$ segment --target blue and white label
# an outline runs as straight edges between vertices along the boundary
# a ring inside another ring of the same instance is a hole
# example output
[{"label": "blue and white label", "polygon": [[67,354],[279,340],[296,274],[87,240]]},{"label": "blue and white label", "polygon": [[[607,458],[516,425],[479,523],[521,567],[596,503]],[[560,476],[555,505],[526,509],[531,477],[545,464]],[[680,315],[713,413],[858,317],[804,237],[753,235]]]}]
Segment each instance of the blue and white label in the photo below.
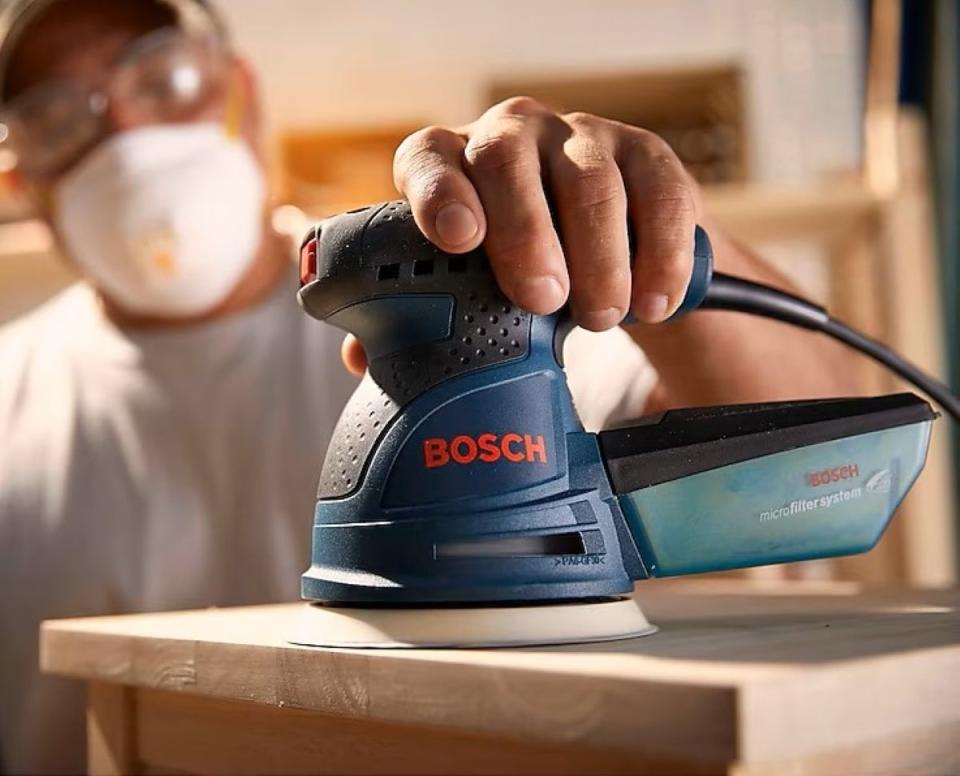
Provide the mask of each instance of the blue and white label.
[{"label": "blue and white label", "polygon": [[898,505],[923,467],[932,423],[924,422],[826,442],[738,463],[642,489],[620,496],[620,502],[645,564],[653,576],[670,576],[866,552],[878,541]]}]

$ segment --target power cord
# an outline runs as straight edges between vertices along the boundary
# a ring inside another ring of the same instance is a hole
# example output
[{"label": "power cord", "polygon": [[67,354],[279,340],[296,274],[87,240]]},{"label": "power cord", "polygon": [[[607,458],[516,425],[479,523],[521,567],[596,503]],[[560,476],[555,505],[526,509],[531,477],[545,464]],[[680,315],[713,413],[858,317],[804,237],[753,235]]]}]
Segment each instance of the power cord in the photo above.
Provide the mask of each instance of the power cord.
[{"label": "power cord", "polygon": [[736,311],[774,319],[823,333],[874,359],[931,397],[956,421],[960,422],[960,399],[945,385],[918,368],[881,343],[832,318],[825,309],[800,297],[754,282],[720,273],[714,273],[705,297],[699,308]]}]

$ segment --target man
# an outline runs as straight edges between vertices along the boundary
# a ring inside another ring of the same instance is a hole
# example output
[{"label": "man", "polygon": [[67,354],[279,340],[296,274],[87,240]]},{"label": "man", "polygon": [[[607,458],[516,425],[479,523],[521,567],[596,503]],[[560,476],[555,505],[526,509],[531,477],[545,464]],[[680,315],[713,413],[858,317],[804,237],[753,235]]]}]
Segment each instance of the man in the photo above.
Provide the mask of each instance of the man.
[{"label": "man", "polygon": [[[0,114],[22,186],[84,281],[0,333],[0,641],[0,750],[6,771],[75,771],[83,766],[82,689],[36,673],[37,625],[43,618],[291,600],[309,556],[309,528],[315,482],[330,433],[355,380],[337,365],[340,337],[297,310],[289,250],[267,219],[257,93],[249,67],[228,49],[218,18],[200,0],[19,0],[7,8],[0,31]],[[430,127],[407,138],[396,154],[395,179],[426,235],[442,248],[463,253],[483,242],[505,293],[528,310],[546,314],[568,301],[582,327],[610,330],[631,310],[648,325],[667,319],[682,299],[690,274],[694,224],[707,223],[694,184],[665,142],[643,130],[583,114],[561,116],[520,97],[493,107],[475,122],[457,129]],[[843,365],[832,345],[795,330],[733,315],[703,313],[673,323],[628,329],[660,374],[656,389],[641,352],[618,328],[569,359],[577,405],[594,423],[660,406],[772,399],[848,392]],[[771,269],[712,230],[718,269],[783,285]],[[363,350],[348,338],[341,357],[355,375],[363,370]],[[543,181],[548,180],[559,218],[558,234],[548,212]],[[637,235],[634,253],[628,249],[627,223]]]}]

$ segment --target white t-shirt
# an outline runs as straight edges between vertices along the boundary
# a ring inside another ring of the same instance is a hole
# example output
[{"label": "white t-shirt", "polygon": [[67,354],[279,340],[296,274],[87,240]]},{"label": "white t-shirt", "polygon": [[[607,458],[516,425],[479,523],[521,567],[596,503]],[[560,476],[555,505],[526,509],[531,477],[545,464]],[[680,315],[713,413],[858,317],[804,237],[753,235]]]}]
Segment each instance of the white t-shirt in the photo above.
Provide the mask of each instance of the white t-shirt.
[{"label": "white t-shirt", "polygon": [[[320,467],[333,427],[356,382],[340,365],[341,332],[307,317],[295,302],[293,275],[264,302],[252,309],[209,324],[159,331],[120,331],[105,319],[90,288],[77,284],[25,318],[0,329],[0,756],[1,769],[13,772],[69,772],[83,769],[84,716],[82,683],[38,675],[37,666],[38,623],[49,618],[297,600],[300,574],[308,566],[313,503]],[[576,331],[568,341],[567,361],[572,391],[588,429],[639,413],[656,377],[640,351],[621,330],[598,336]]]}]

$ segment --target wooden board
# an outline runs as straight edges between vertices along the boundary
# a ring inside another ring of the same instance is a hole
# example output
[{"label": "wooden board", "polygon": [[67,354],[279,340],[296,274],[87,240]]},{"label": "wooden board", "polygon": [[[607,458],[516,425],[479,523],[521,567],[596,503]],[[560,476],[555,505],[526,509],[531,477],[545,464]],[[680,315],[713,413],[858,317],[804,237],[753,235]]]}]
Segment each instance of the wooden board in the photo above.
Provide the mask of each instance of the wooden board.
[{"label": "wooden board", "polygon": [[960,593],[953,591],[853,595],[847,585],[816,594],[755,592],[739,583],[712,593],[703,585],[648,582],[640,585],[640,603],[662,632],[642,639],[595,645],[497,650],[341,651],[292,646],[284,641],[301,604],[54,621],[43,624],[40,661],[44,671],[81,678],[305,711],[370,722],[424,726],[454,734],[569,746],[671,761],[770,763],[916,738],[960,725]]},{"label": "wooden board", "polygon": [[[138,758],[130,770],[115,773],[145,772],[223,774],[238,776],[278,773],[303,776],[360,774],[371,775],[395,774],[451,776],[455,774],[547,774],[577,776],[585,774],[628,774],[637,772],[637,758],[630,753],[601,751],[573,744],[505,740],[427,726],[365,720],[154,690],[138,690],[136,716]],[[657,773],[672,773],[680,770],[679,763],[656,759]]]}]

